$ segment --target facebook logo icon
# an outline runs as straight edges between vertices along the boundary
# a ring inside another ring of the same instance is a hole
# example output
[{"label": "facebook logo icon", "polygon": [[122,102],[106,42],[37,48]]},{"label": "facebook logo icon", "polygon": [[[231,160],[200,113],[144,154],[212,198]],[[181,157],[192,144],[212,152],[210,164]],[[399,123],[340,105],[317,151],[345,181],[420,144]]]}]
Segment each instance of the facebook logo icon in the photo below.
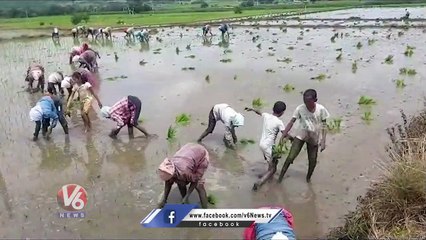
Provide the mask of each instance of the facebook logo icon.
[{"label": "facebook logo icon", "polygon": [[164,222],[168,224],[173,224],[175,223],[176,213],[174,210],[167,210],[166,212],[165,210],[164,217]]}]

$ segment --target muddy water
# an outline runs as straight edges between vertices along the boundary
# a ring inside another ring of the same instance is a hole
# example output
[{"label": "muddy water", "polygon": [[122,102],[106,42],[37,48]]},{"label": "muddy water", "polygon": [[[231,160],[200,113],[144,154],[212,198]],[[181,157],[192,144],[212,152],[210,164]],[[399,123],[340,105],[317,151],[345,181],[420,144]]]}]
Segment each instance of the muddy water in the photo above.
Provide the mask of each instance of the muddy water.
[{"label": "muddy water", "polygon": [[[217,208],[246,208],[270,204],[280,204],[292,211],[295,217],[297,234],[300,238],[323,237],[329,228],[340,224],[342,215],[355,206],[356,197],[363,194],[371,179],[377,177],[379,172],[374,163],[386,159],[384,149],[387,139],[385,128],[399,120],[399,108],[411,113],[423,107],[425,50],[423,32],[413,29],[398,38],[396,29],[390,39],[386,38],[388,31],[379,28],[374,36],[371,29],[358,30],[350,29],[339,31],[349,35],[330,43],[330,37],[335,33],[330,29],[304,29],[303,39],[299,39],[301,29],[289,29],[286,34],[277,29],[249,29],[253,34],[246,33],[246,28],[235,28],[228,44],[215,35],[211,43],[204,43],[199,35],[200,29],[168,28],[154,36],[149,46],[128,46],[118,34],[111,46],[93,46],[101,52],[100,67],[101,88],[99,94],[104,105],[111,105],[128,94],[139,96],[143,103],[142,116],[147,129],[159,135],[158,139],[150,141],[140,137],[129,142],[126,129],[121,132],[116,142],[106,136],[115,123],[94,116],[92,133],[84,134],[80,118],[69,119],[71,130],[69,138],[65,137],[59,125],[55,130],[51,141],[40,140],[37,144],[30,140],[34,127],[28,117],[29,108],[41,97],[23,92],[23,74],[32,58],[41,60],[48,73],[59,68],[70,73],[66,54],[73,44],[70,38],[63,38],[59,47],[47,40],[1,43],[1,101],[3,112],[0,136],[1,149],[0,168],[0,237],[9,238],[125,238],[212,239],[223,238],[234,239],[240,237],[242,230],[208,229],[201,231],[183,229],[161,230],[144,229],[138,224],[155,206],[161,195],[163,186],[154,171],[165,156],[173,154],[182,144],[195,140],[204,129],[209,110],[213,104],[227,102],[240,112],[256,98],[261,97],[266,103],[263,111],[270,111],[274,101],[284,100],[289,108],[282,118],[287,122],[296,106],[302,101],[300,92],[308,88],[317,88],[320,102],[328,108],[333,117],[343,118],[341,133],[329,136],[327,150],[319,154],[319,162],[310,187],[304,181],[307,168],[306,153],[302,153],[291,167],[283,183],[265,185],[257,194],[250,191],[252,184],[266,168],[257,146],[261,134],[262,118],[246,113],[246,125],[236,131],[239,138],[253,139],[257,144],[240,146],[236,152],[225,149],[222,143],[223,126],[219,124],[215,133],[207,137],[204,142],[211,153],[211,166],[206,175],[208,192],[218,196]],[[66,183],[77,183],[85,187],[88,192],[87,218],[82,220],[57,218],[56,192]],[[191,113],[192,119],[190,126],[178,128],[177,140],[171,144],[166,139],[167,130],[179,113]],[[361,94],[373,97],[378,103],[371,109],[374,120],[368,125],[360,118],[364,111],[356,104]],[[419,74],[412,77],[399,76],[400,67],[414,67]],[[404,78],[407,85],[403,90],[397,89],[393,80]],[[405,57],[403,53],[407,44],[416,48],[412,57]],[[394,55],[393,65],[382,64],[388,54]],[[286,94],[281,87],[290,83],[296,89]],[[355,75],[350,71],[353,60],[358,60],[358,70]],[[336,62],[337,48],[343,48],[342,62]],[[330,77],[322,81],[310,79],[322,73]],[[179,196],[174,189],[169,202],[179,202]],[[379,41],[368,47],[367,38],[374,38]],[[292,63],[276,62],[285,57],[292,58]],[[259,41],[252,43],[253,35],[260,35]],[[221,63],[220,59],[232,59],[230,63]],[[186,67],[195,67],[194,71],[182,71]],[[362,41],[363,47],[358,50],[355,45]],[[143,67],[138,63],[143,59],[147,62]],[[120,57],[115,62],[114,51]],[[191,201],[198,202],[195,193]],[[157,42],[154,37],[160,37],[163,41]],[[176,46],[182,51],[177,56]],[[205,79],[206,75],[210,76],[209,83]],[[191,43],[191,51],[185,48]]]}]

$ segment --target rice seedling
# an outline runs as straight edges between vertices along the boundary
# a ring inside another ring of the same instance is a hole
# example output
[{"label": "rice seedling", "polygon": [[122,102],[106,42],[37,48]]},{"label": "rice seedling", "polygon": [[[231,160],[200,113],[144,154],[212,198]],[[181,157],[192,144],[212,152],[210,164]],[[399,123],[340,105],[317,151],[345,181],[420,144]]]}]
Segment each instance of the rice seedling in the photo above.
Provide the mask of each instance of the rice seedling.
[{"label": "rice seedling", "polygon": [[357,65],[357,61],[354,61],[352,64],[352,73],[356,73],[357,69],[358,69]]},{"label": "rice seedling", "polygon": [[264,103],[262,99],[261,98],[257,98],[253,100],[252,103],[252,107],[258,109],[263,107],[264,105]]},{"label": "rice seedling", "polygon": [[399,33],[398,31],[398,37],[400,37],[404,35],[404,33],[400,31]]},{"label": "rice seedling", "polygon": [[236,80],[237,80],[238,76],[237,78],[237,75],[234,75],[233,79]]},{"label": "rice seedling", "polygon": [[188,70],[193,70],[191,71],[195,70],[195,67],[188,67]]},{"label": "rice seedling", "polygon": [[414,51],[412,51],[416,48],[407,45],[406,49],[404,53],[405,56],[411,57],[414,53]]},{"label": "rice seedling", "polygon": [[361,117],[361,119],[367,122],[367,123],[373,120],[372,114],[371,111],[366,111],[366,113],[365,111]]},{"label": "rice seedling", "polygon": [[333,133],[337,133],[340,132],[341,128],[342,119],[340,118],[334,118],[327,122],[327,127],[329,132]]},{"label": "rice seedling", "polygon": [[175,123],[180,126],[185,126],[189,125],[191,117],[190,115],[183,113],[181,114],[177,116],[176,115]]},{"label": "rice seedling", "polygon": [[273,145],[272,150],[272,158],[275,159],[279,159],[284,155],[285,155],[289,152],[290,148],[288,141],[284,142],[286,143],[281,144]]},{"label": "rice seedling", "polygon": [[259,49],[261,49],[261,43],[259,43],[256,47]]},{"label": "rice seedling", "polygon": [[369,97],[365,96],[361,96],[358,102],[359,105],[372,105],[376,104],[375,100]]},{"label": "rice seedling", "polygon": [[240,140],[240,143],[244,145],[250,144],[254,144],[255,142],[255,141],[251,139],[246,139],[244,138]]},{"label": "rice seedling", "polygon": [[276,72],[272,69],[266,69],[265,71],[268,73],[274,73]]},{"label": "rice seedling", "polygon": [[292,59],[290,58],[286,58],[282,59],[277,59],[277,62],[281,62],[288,63],[292,62]]},{"label": "rice seedling", "polygon": [[144,123],[146,120],[145,119],[141,117],[141,118],[138,119],[139,124],[140,123]]},{"label": "rice seedling", "polygon": [[284,91],[287,92],[287,93],[295,90],[295,87],[289,84],[286,84],[283,88]]},{"label": "rice seedling", "polygon": [[275,56],[275,53],[268,52],[268,56]]},{"label": "rice seedling", "polygon": [[175,127],[171,126],[169,126],[167,133],[167,140],[171,141],[175,139],[177,134],[177,131]]},{"label": "rice seedling", "polygon": [[297,36],[297,40],[303,40],[303,37],[299,36],[298,38]]},{"label": "rice seedling", "polygon": [[313,44],[311,43],[306,43],[306,46],[311,46]]},{"label": "rice seedling", "polygon": [[310,78],[313,80],[317,80],[321,81],[327,78],[328,77],[324,74],[322,73],[318,75],[318,76]]},{"label": "rice seedling", "polygon": [[403,67],[405,68],[400,68],[399,70],[401,75],[416,75],[417,73],[415,69],[410,69]]},{"label": "rice seedling", "polygon": [[360,42],[358,42],[357,46],[356,44],[357,49],[361,49],[362,47],[362,43]]},{"label": "rice seedling", "polygon": [[292,46],[288,47],[288,50],[294,50],[294,48],[295,47]]},{"label": "rice seedling", "polygon": [[220,62],[224,63],[228,63],[232,61],[231,59],[221,59]]},{"label": "rice seedling", "polygon": [[230,49],[225,49],[224,52],[224,54],[231,53],[232,53],[232,50]]},{"label": "rice seedling", "polygon": [[371,33],[374,35],[378,34],[379,33],[375,30]]},{"label": "rice seedling", "polygon": [[395,80],[395,81],[397,88],[402,88],[406,87],[405,81],[402,79],[399,79]]},{"label": "rice seedling", "polygon": [[342,53],[340,53],[336,58],[336,60],[341,61],[342,57]]},{"label": "rice seedling", "polygon": [[332,43],[335,43],[335,37],[333,35],[330,39]]},{"label": "rice seedling", "polygon": [[368,39],[368,45],[370,46],[374,44],[377,40],[375,39]]},{"label": "rice seedling", "polygon": [[210,76],[208,74],[205,78],[205,81],[208,83],[210,83]]},{"label": "rice seedling", "polygon": [[189,69],[187,67],[183,67],[181,70],[183,71],[187,71]]},{"label": "rice seedling", "polygon": [[186,47],[187,50],[191,50],[191,44],[188,44]]},{"label": "rice seedling", "polygon": [[176,48],[176,54],[179,55],[180,51],[180,50],[177,46]]},{"label": "rice seedling", "polygon": [[195,57],[195,55],[188,55],[190,56],[185,56],[185,58],[189,58],[194,59]]},{"label": "rice seedling", "polygon": [[387,64],[393,64],[393,55],[389,55],[385,58],[384,62]]},{"label": "rice seedling", "polygon": [[217,201],[217,199],[213,194],[209,194],[207,197],[207,199],[208,203],[212,205],[216,205]]}]

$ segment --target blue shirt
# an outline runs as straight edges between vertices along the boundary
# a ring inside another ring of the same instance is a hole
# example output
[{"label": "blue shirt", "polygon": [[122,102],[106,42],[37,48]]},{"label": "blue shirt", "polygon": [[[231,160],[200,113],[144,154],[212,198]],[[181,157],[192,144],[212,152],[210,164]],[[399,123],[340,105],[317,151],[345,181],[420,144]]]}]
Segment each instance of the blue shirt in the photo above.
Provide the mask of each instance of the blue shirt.
[{"label": "blue shirt", "polygon": [[276,233],[280,232],[291,240],[296,238],[293,230],[290,226],[287,220],[283,214],[282,211],[272,222],[268,223],[260,223],[256,224],[255,228],[256,234],[256,240],[271,240],[271,239]]},{"label": "blue shirt", "polygon": [[41,108],[43,113],[43,118],[48,119],[52,119],[52,128],[55,127],[58,119],[58,115],[57,110],[55,106],[54,102],[50,96],[44,96],[38,101],[37,106],[38,104]]}]

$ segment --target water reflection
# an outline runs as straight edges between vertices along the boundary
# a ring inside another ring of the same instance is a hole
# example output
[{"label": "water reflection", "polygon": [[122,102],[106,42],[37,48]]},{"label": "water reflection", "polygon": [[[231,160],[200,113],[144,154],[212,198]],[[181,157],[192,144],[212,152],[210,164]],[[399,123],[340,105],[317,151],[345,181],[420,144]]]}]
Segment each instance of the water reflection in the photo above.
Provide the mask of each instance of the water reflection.
[{"label": "water reflection", "polygon": [[146,52],[150,50],[150,46],[149,43],[145,42],[141,42],[143,43],[140,43],[140,52]]},{"label": "water reflection", "polygon": [[117,164],[117,165],[124,166],[128,167],[130,171],[134,172],[138,172],[144,168],[145,160],[145,151],[149,143],[149,141],[145,139],[144,140],[136,138],[126,143],[118,139],[111,142],[113,153],[108,156],[107,155],[107,159]]},{"label": "water reflection", "polygon": [[69,167],[72,161],[72,156],[78,155],[75,153],[71,154],[69,136],[66,136],[65,143],[63,148],[58,147],[56,143],[51,140],[45,145],[41,144],[41,141],[39,141],[35,144],[40,148],[41,154],[41,158],[42,160],[39,167],[41,169],[45,169],[58,171],[62,171]]},{"label": "water reflection", "polygon": [[208,47],[212,46],[212,37],[203,36],[203,46],[207,46]]},{"label": "water reflection", "polygon": [[237,151],[230,149],[225,149],[221,157],[217,149],[212,149],[205,146],[209,153],[210,159],[210,164],[216,167],[217,168],[223,169],[230,173],[231,174],[236,176],[240,176],[244,174],[244,169],[243,162],[245,162],[246,161],[243,156],[239,155]]},{"label": "water reflection", "polygon": [[86,138],[86,142],[85,146],[87,153],[87,162],[82,159],[77,159],[75,160],[80,162],[86,167],[87,171],[87,179],[92,183],[97,182],[101,177],[101,173],[103,161],[104,156],[101,157],[98,151],[95,146],[91,133],[87,133]]}]

